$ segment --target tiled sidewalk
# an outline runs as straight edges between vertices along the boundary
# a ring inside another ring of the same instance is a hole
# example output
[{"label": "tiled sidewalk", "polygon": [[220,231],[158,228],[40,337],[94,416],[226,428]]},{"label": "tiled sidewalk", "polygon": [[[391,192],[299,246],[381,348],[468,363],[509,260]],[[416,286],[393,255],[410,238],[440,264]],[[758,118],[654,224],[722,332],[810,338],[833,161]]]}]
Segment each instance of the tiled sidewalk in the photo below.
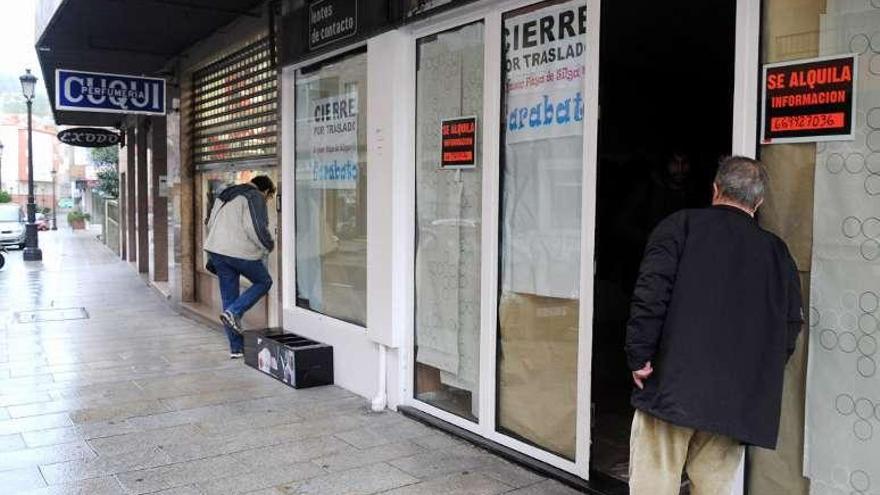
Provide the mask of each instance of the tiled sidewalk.
[{"label": "tiled sidewalk", "polygon": [[[239,361],[229,361],[223,333],[177,315],[124,262],[120,262],[90,234],[61,231],[40,233],[45,262],[25,267],[20,252],[11,252],[0,278],[0,493],[7,494],[282,494],[565,494],[577,492],[502,460],[471,445],[389,411],[380,414],[370,413],[367,401],[335,386],[296,391],[252,370]],[[81,320],[74,310],[42,313],[42,317],[67,318],[61,321],[33,321],[21,311],[85,307],[89,317]]]}]

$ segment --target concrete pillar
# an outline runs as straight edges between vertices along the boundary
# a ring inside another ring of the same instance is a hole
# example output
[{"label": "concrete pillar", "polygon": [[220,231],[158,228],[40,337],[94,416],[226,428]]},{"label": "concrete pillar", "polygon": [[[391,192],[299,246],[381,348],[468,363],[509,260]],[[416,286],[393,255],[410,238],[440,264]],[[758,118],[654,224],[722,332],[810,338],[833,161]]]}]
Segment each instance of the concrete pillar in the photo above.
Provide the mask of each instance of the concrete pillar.
[{"label": "concrete pillar", "polygon": [[[152,174],[151,179],[153,222],[153,267],[152,280],[164,282],[168,280],[169,257],[168,248],[168,218],[167,143],[167,129],[165,117],[153,117],[150,135],[150,152]],[[160,177],[165,177],[165,187],[160,191]]]},{"label": "concrete pillar", "polygon": [[[201,259],[197,254],[195,239],[197,222],[196,215],[195,179],[196,175],[192,155],[192,129],[188,126],[182,124],[180,136],[180,190],[179,194],[180,210],[180,297],[183,302],[194,302],[196,298],[196,263]],[[192,99],[191,77],[181,77],[181,101],[188,102]],[[181,105],[180,123],[190,122],[192,118],[192,105]]]},{"label": "concrete pillar", "polygon": [[137,260],[137,252],[136,209],[135,205],[136,198],[135,177],[136,149],[135,130],[133,125],[126,129],[127,136],[126,183],[126,201],[125,205],[127,222],[127,258],[129,262],[133,262]]},{"label": "concrete pillar", "polygon": [[138,263],[138,272],[147,274],[149,270],[149,225],[148,216],[149,212],[148,187],[147,139],[149,119],[138,119],[136,134],[136,208]]}]

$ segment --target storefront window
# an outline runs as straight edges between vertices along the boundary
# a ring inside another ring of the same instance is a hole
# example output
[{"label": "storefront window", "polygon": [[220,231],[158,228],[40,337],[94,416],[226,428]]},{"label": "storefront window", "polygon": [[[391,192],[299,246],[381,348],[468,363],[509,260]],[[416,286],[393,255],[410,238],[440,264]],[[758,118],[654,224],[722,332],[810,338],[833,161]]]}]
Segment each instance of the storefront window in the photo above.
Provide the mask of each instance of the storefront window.
[{"label": "storefront window", "polygon": [[751,453],[749,491],[753,493],[873,493],[880,482],[880,463],[876,462],[880,435],[880,407],[872,408],[878,396],[878,318],[877,261],[880,256],[880,218],[877,200],[880,195],[880,0],[842,1],[764,0],[762,18],[762,64],[771,64],[763,90],[768,96],[758,128],[762,129],[759,152],[771,178],[768,200],[759,212],[762,225],[780,236],[787,244],[801,272],[805,292],[809,286],[808,338],[800,338],[809,355],[797,350],[788,364],[782,407],[779,446],[775,452],[753,449]]},{"label": "storefront window", "polygon": [[366,257],[367,243],[366,154],[367,55],[362,52],[341,58],[298,72],[296,85],[296,153],[295,191],[296,275],[296,305],[301,307],[362,326],[366,325]]},{"label": "storefront window", "polygon": [[481,146],[479,135],[483,102],[483,23],[476,23],[418,40],[417,52],[417,82],[416,185],[417,203],[415,379],[416,398],[450,412],[475,421],[478,416],[480,306]]},{"label": "storefront window", "polygon": [[498,430],[573,460],[575,454],[581,215],[586,9],[583,1],[549,2],[534,5],[503,15],[504,80],[501,173],[502,184],[500,257],[501,261],[498,342],[498,405],[497,420]]}]

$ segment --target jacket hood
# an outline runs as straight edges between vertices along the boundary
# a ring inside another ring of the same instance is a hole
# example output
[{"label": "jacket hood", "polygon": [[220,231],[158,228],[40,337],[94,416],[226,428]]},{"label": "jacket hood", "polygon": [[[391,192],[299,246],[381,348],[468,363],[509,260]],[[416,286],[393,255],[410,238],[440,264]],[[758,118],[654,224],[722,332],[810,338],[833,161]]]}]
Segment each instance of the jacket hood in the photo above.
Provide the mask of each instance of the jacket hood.
[{"label": "jacket hood", "polygon": [[226,188],[218,195],[218,199],[224,202],[228,202],[238,196],[247,194],[249,192],[258,192],[254,186],[250,184],[240,184],[238,185],[234,185]]}]

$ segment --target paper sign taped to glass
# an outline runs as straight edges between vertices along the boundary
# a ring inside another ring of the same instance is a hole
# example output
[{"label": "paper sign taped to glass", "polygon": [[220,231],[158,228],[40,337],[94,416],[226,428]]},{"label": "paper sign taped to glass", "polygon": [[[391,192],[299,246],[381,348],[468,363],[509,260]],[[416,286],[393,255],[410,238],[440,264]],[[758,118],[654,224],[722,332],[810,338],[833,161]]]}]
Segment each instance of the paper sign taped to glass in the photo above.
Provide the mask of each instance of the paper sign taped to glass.
[{"label": "paper sign taped to glass", "polygon": [[297,181],[309,183],[309,187],[320,189],[356,189],[359,171],[358,158],[358,93],[353,91],[334,96],[314,100],[308,119],[297,123],[298,132],[309,134],[305,141],[311,144],[311,155],[309,160],[298,161]]},{"label": "paper sign taped to glass", "polygon": [[505,20],[504,32],[506,117],[504,137],[504,193],[502,255],[502,284],[505,291],[561,298],[575,299],[579,297],[581,192],[583,161],[584,86],[586,41],[586,7],[582,2],[570,1],[515,15]]}]

